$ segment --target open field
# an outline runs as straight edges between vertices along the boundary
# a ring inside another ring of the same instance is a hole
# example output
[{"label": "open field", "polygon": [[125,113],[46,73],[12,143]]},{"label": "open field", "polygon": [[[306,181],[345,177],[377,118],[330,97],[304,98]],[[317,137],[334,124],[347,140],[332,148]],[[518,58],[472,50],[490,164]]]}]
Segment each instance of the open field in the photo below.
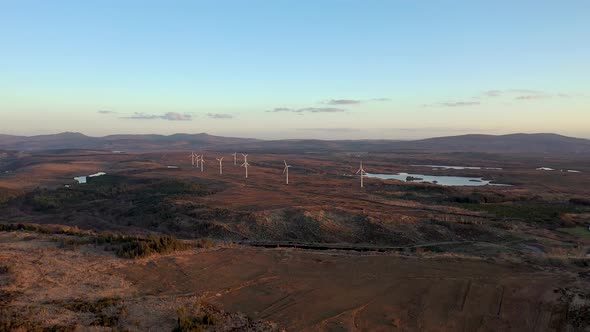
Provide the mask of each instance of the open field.
[{"label": "open field", "polygon": [[[217,325],[204,325],[212,331],[234,323],[252,330],[321,330],[422,331],[491,330],[537,331],[582,330],[589,324],[582,318],[588,309],[587,299],[590,241],[583,231],[590,222],[590,162],[579,155],[569,158],[528,155],[511,156],[475,153],[379,153],[362,156],[367,173],[403,172],[478,177],[512,186],[453,187],[367,178],[362,189],[355,174],[360,158],[354,153],[298,154],[250,154],[249,178],[229,154],[206,152],[204,172],[190,165],[189,152],[157,152],[125,154],[96,151],[6,153],[0,162],[0,223],[4,225],[41,225],[32,227],[9,226],[1,235],[0,257],[9,264],[4,291],[11,294],[8,309],[31,313],[35,324],[73,329],[91,325],[140,331],[154,329],[172,330],[178,322],[179,307],[184,322],[203,324],[203,320],[217,320]],[[200,246],[177,244],[176,240],[142,240],[128,244],[127,236],[145,239],[174,236],[182,241],[199,241]],[[479,166],[485,169],[452,170],[410,165],[442,165]],[[76,184],[72,177],[103,171],[108,175],[90,178],[86,184]],[[47,234],[42,225],[61,225],[76,231]],[[284,183],[283,159],[291,165],[289,186]],[[225,154],[222,176],[214,158]],[[537,167],[551,167],[557,171],[538,171]],[[559,169],[581,171],[570,174]],[[203,246],[208,240],[218,244]]]},{"label": "open field", "polygon": [[290,330],[313,331],[412,331],[503,330],[526,331],[558,331],[567,327],[579,329],[587,324],[589,280],[579,277],[573,264],[561,259],[562,267],[540,269],[536,266],[519,261],[485,260],[452,255],[420,254],[369,254],[311,251],[291,249],[261,249],[242,247],[218,247],[194,250],[136,260],[118,258],[94,245],[84,245],[74,249],[58,245],[69,236],[61,235],[48,236],[24,232],[0,233],[0,258],[10,271],[2,288],[11,309],[23,313],[19,318],[21,323],[28,320],[30,326],[37,324],[69,330],[94,325],[96,330],[116,328],[130,331],[173,330],[178,309],[198,311],[205,307],[224,308],[223,314],[215,310],[217,329],[224,324],[248,324],[250,330],[279,330],[282,325]]}]

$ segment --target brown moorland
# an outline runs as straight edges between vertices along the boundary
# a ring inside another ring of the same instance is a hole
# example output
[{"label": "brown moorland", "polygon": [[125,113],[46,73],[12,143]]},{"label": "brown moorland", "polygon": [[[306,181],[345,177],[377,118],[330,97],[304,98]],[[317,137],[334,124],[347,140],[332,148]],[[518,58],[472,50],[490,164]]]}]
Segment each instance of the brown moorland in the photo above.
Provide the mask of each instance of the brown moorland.
[{"label": "brown moorland", "polygon": [[[514,155],[479,153],[381,153],[333,152],[321,154],[250,154],[249,179],[228,153],[206,151],[204,172],[190,165],[189,151],[130,153],[75,150],[54,152],[5,153],[0,161],[0,225],[58,225],[76,230],[63,234],[41,231],[44,227],[1,232],[2,291],[9,310],[29,314],[32,324],[80,328],[94,324],[139,331],[158,327],[170,330],[178,323],[178,309],[184,309],[182,317],[197,317],[199,324],[213,316],[224,323],[263,329],[314,330],[510,330],[551,331],[587,328],[589,240],[582,231],[589,226],[590,162],[584,155],[557,156],[528,154]],[[121,258],[103,242],[88,239],[106,232],[128,236],[175,236],[185,242],[212,238],[217,244],[212,248],[153,255],[136,260]],[[359,187],[358,154],[369,173],[395,173],[400,172],[480,177],[513,186],[454,187],[367,178],[363,189]],[[485,169],[454,170],[410,165],[442,165],[481,166]],[[73,177],[101,171],[108,175],[88,179],[88,184],[76,184]],[[284,185],[283,159],[290,163],[290,185]],[[223,172],[220,176],[215,158],[225,155]],[[552,167],[556,171],[540,171],[538,167]]]}]

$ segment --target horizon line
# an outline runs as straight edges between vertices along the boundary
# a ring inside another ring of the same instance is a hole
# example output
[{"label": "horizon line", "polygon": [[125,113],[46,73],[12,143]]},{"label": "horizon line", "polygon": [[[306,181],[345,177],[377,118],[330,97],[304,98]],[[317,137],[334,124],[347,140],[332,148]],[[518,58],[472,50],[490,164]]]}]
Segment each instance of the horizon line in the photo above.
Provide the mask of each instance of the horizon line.
[{"label": "horizon line", "polygon": [[190,133],[180,132],[169,134],[148,133],[132,134],[122,133],[97,136],[89,135],[81,132],[69,131],[46,134],[26,135],[5,134],[0,133],[0,137],[31,138],[43,136],[57,136],[67,134],[81,135],[85,137],[99,139],[114,136],[156,136],[169,137],[177,135],[203,135],[219,137],[256,140],[265,141],[286,141],[305,140],[328,141],[413,141],[431,139],[451,137],[478,136],[489,136],[496,137],[516,135],[553,135],[571,138],[590,140],[590,137],[583,137],[566,135],[555,132],[535,132],[531,133],[521,132],[515,132],[504,134],[487,134],[474,132],[472,133],[453,135],[433,136],[428,136],[420,138],[402,139],[404,138],[342,138],[338,139],[304,138],[287,138],[267,139],[251,137],[237,136],[230,136],[210,134],[206,132]]}]

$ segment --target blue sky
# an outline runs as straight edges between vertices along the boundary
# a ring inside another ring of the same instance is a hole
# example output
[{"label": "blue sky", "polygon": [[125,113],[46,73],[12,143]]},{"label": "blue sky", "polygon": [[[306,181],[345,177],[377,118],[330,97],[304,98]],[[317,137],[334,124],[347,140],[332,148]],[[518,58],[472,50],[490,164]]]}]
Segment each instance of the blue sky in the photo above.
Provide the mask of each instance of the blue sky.
[{"label": "blue sky", "polygon": [[314,137],[321,138],[411,138],[468,133],[553,132],[590,138],[590,1],[292,1],[0,1],[0,133],[27,134],[79,131],[87,134],[205,132],[214,134],[272,138]]}]

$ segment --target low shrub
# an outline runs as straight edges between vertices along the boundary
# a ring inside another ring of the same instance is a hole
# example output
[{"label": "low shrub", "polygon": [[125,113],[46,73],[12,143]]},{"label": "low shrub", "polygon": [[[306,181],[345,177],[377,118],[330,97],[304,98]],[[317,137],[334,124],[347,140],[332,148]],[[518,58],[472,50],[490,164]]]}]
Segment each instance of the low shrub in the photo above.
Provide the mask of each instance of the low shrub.
[{"label": "low shrub", "polygon": [[469,210],[486,212],[495,216],[501,219],[516,219],[529,222],[542,223],[547,223],[557,225],[561,224],[561,216],[575,211],[573,207],[567,204],[540,202],[516,202],[512,203],[505,203],[501,204],[495,203],[489,204],[478,204],[466,203],[458,205],[461,207]]},{"label": "low shrub", "polygon": [[169,235],[144,237],[129,236],[120,234],[108,233],[95,234],[90,232],[81,231],[77,229],[67,229],[56,227],[48,227],[30,224],[0,224],[0,231],[24,231],[45,234],[65,235],[73,237],[63,237],[56,236],[52,239],[59,243],[60,248],[65,248],[74,249],[81,245],[89,244],[102,245],[106,245],[104,250],[113,251],[120,257],[125,258],[143,258],[155,254],[166,254],[178,251],[194,248],[210,248],[215,246],[215,241],[204,237],[193,242],[189,241],[183,241]]},{"label": "low shrub", "polygon": [[167,254],[175,251],[184,250],[192,248],[191,244],[179,240],[172,236],[151,236],[146,239],[140,239],[138,238],[133,241],[126,243],[117,251],[117,255],[124,258],[141,258],[156,254]]},{"label": "low shrub", "polygon": [[3,265],[0,265],[0,275],[5,274],[7,274],[11,272],[11,268],[9,266],[5,265],[1,264]]},{"label": "low shrub", "polygon": [[188,315],[185,309],[181,307],[178,311],[177,323],[172,332],[198,332],[203,331],[206,327],[215,325],[220,323],[221,319],[217,314],[211,312],[207,312],[200,314],[196,316]]},{"label": "low shrub", "polygon": [[126,313],[126,309],[121,298],[117,297],[106,297],[108,298],[103,298],[93,301],[77,300],[57,301],[50,303],[59,305],[68,310],[76,312],[89,313],[93,314],[95,318],[90,324],[90,326],[109,327],[113,328],[117,326],[122,316]]},{"label": "low shrub", "polygon": [[198,248],[202,248],[207,249],[211,248],[215,246],[215,241],[211,239],[207,238],[204,238],[196,240],[195,246]]}]

